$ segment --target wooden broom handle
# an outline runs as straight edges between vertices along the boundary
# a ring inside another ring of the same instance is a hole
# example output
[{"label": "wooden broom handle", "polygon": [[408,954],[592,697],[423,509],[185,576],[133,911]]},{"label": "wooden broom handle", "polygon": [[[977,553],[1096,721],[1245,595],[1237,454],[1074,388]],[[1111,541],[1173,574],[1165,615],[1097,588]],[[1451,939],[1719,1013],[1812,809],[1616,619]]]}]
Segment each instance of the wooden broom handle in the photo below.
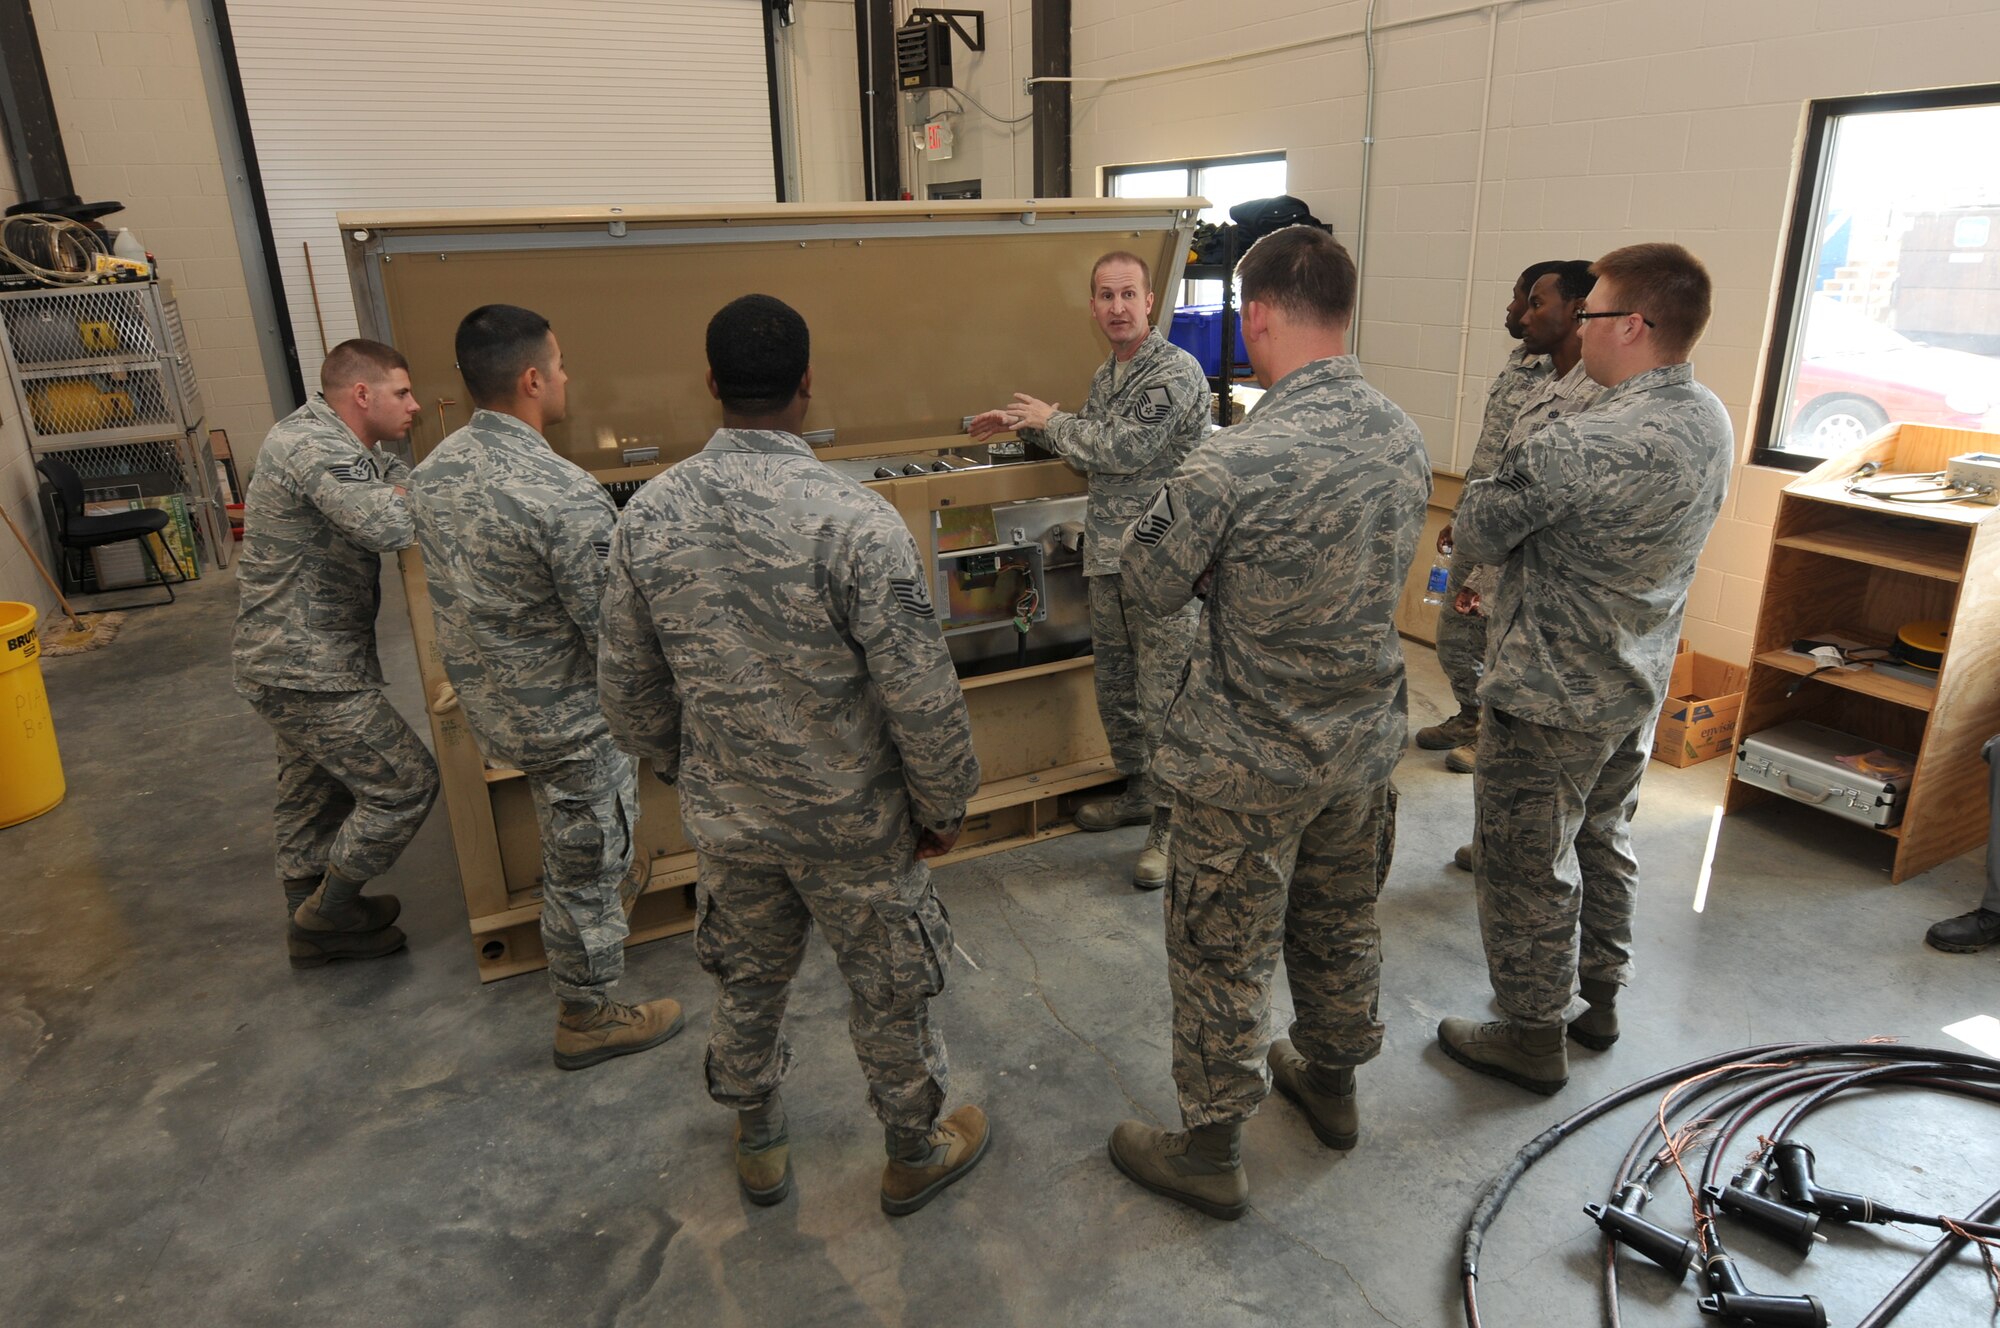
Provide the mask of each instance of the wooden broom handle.
[{"label": "wooden broom handle", "polygon": [[4,504],[0,504],[0,520],[5,520],[6,524],[56,597],[64,612],[73,622],[78,616],[43,563],[37,555],[25,536],[6,511]]}]

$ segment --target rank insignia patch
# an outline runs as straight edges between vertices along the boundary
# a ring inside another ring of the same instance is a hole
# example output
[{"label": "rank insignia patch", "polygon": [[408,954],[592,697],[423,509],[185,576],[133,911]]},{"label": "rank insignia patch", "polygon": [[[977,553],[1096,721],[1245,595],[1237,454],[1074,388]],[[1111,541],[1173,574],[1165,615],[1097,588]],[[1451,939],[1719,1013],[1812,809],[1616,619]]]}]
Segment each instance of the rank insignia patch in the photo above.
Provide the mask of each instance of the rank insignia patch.
[{"label": "rank insignia patch", "polygon": [[912,579],[892,578],[890,584],[893,593],[900,606],[904,611],[920,617],[934,618],[934,609],[926,588],[920,581]]},{"label": "rank insignia patch", "polygon": [[1131,538],[1148,547],[1156,546],[1163,539],[1178,517],[1170,489],[1163,488],[1152,506],[1134,527]]}]

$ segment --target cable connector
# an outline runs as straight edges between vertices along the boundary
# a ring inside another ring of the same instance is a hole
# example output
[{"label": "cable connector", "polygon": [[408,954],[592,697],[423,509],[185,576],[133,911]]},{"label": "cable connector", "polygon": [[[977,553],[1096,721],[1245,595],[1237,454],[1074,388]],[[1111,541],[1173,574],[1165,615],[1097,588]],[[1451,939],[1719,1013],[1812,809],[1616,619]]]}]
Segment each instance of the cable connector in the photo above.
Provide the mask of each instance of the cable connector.
[{"label": "cable connector", "polygon": [[1681,1237],[1638,1215],[1637,1206],[1645,1191],[1635,1183],[1624,1188],[1616,1205],[1588,1204],[1583,1210],[1606,1236],[1645,1257],[1673,1276],[1676,1283],[1683,1279],[1699,1257],[1699,1251],[1693,1241]]},{"label": "cable connector", "polygon": [[1826,1328],[1827,1322],[1823,1304],[1811,1295],[1764,1295],[1748,1291],[1731,1257],[1719,1251],[1709,1257],[1703,1275],[1713,1290],[1697,1302],[1700,1312],[1763,1328]]},{"label": "cable connector", "polygon": [[1809,1255],[1815,1244],[1826,1241],[1816,1230],[1820,1219],[1818,1214],[1791,1206],[1732,1184],[1728,1186],[1706,1186],[1702,1193],[1719,1209],[1784,1240],[1804,1255]]}]

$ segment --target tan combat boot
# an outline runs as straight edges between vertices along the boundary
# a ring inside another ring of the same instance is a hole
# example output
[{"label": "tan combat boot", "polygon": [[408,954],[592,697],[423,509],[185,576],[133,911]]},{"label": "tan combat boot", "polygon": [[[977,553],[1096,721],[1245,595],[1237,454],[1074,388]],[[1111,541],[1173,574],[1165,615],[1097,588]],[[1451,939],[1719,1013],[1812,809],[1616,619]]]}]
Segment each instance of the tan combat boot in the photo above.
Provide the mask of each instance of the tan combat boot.
[{"label": "tan combat boot", "polygon": [[1248,1186],[1240,1155],[1241,1122],[1201,1126],[1175,1133],[1136,1121],[1126,1121],[1117,1126],[1109,1140],[1110,1159],[1121,1172],[1142,1187],[1185,1204],[1220,1220],[1236,1220],[1249,1210]]},{"label": "tan combat boot", "polygon": [[319,886],[321,877],[306,877],[304,878],[285,878],[282,883],[287,902],[286,915],[289,921],[301,905],[307,901]]},{"label": "tan combat boot", "polygon": [[1593,979],[1583,979],[1580,984],[1582,997],[1589,1003],[1589,1009],[1568,1025],[1568,1035],[1587,1048],[1600,1051],[1608,1050],[1620,1037],[1616,1003],[1620,988],[1616,983]]},{"label": "tan combat boot", "polygon": [[634,1006],[608,1001],[597,1003],[562,1001],[555,1038],[554,1064],[562,1070],[576,1070],[593,1066],[609,1059],[650,1049],[678,1034],[685,1025],[681,1005],[669,997]]},{"label": "tan combat boot", "polygon": [[1440,724],[1419,729],[1414,736],[1417,747],[1426,750],[1447,750],[1471,743],[1476,737],[1478,725],[1477,711],[1463,711]]},{"label": "tan combat boot", "polygon": [[1453,864],[1456,868],[1468,872],[1474,872],[1475,866],[1474,845],[1466,844],[1455,850],[1453,857]]},{"label": "tan combat boot", "polygon": [[[353,882],[328,873],[293,913],[287,936],[288,958],[294,968],[316,967],[335,961],[383,957],[404,948],[406,937],[393,923],[400,913],[400,902],[392,895],[364,896],[360,893],[366,882]],[[294,884],[287,883],[288,899]]]},{"label": "tan combat boot", "polygon": [[762,1107],[738,1113],[735,1129],[735,1160],[741,1188],[751,1202],[760,1206],[776,1205],[790,1193],[792,1180],[789,1158],[788,1124],[781,1104],[775,1093]]},{"label": "tan combat boot", "polygon": [[1093,832],[1108,831],[1124,826],[1148,823],[1153,818],[1154,809],[1150,799],[1137,785],[1139,781],[1135,776],[1125,790],[1114,797],[1099,799],[1079,805],[1074,815],[1074,822],[1079,829]]},{"label": "tan combat boot", "polygon": [[964,1177],[981,1160],[991,1138],[990,1126],[981,1108],[968,1104],[940,1121],[928,1135],[907,1136],[896,1129],[885,1132],[890,1156],[884,1171],[881,1190],[881,1208],[890,1216],[905,1216],[920,1210],[946,1188]]},{"label": "tan combat boot", "polygon": [[1448,751],[1444,764],[1446,769],[1452,773],[1471,774],[1476,772],[1476,745],[1465,744]]},{"label": "tan combat boot", "polygon": [[1146,843],[1134,866],[1132,880],[1134,887],[1141,890],[1158,890],[1167,883],[1170,873],[1171,824],[1168,813],[1163,809],[1157,809]]},{"label": "tan combat boot", "polygon": [[1328,1149],[1351,1150],[1359,1140],[1354,1068],[1350,1066],[1314,1067],[1287,1038],[1275,1041],[1266,1057],[1276,1089],[1302,1109],[1314,1134]]},{"label": "tan combat boot", "polygon": [[1567,1056],[1563,1024],[1531,1027],[1506,1020],[1483,1022],[1449,1017],[1440,1023],[1437,1036],[1442,1049],[1451,1059],[1474,1070],[1505,1080],[1547,1097],[1558,1092],[1568,1083]]}]

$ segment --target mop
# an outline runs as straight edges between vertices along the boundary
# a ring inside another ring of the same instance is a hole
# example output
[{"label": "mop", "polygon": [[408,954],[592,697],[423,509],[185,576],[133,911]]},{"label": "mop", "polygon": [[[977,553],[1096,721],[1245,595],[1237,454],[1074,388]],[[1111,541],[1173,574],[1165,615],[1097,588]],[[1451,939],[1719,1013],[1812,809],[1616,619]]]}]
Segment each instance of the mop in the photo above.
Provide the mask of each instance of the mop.
[{"label": "mop", "polygon": [[46,628],[42,631],[41,654],[51,657],[78,654],[107,645],[116,637],[126,616],[121,611],[84,615],[77,614],[6,509],[0,504],[0,516],[57,598],[67,620],[60,630],[52,632]]}]

